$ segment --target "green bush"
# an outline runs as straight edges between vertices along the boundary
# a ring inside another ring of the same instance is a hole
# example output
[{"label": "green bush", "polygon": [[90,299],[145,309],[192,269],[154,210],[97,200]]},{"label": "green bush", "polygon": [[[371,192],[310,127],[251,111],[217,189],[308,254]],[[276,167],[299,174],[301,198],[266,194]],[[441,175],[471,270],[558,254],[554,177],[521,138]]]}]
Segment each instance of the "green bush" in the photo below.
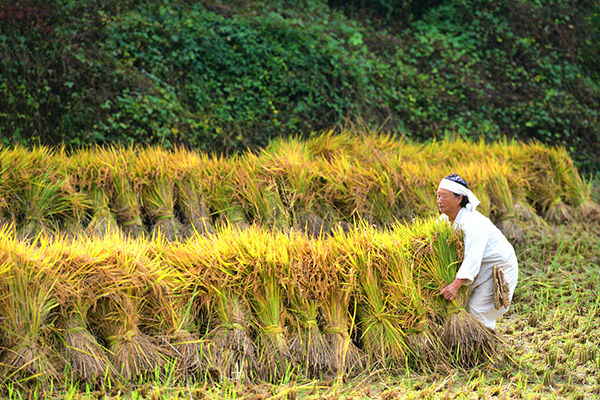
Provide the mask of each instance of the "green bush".
[{"label": "green bush", "polygon": [[506,136],[565,146],[585,172],[600,171],[600,4],[566,0],[499,2],[491,0],[447,1],[378,0],[374,2],[322,0],[285,1],[229,0],[206,2],[143,0],[58,0],[20,0],[0,4],[0,136],[2,143],[86,145],[100,143],[182,144],[221,153],[265,146],[273,137],[308,134],[356,119],[422,140],[458,134],[465,138],[499,139]]},{"label": "green bush", "polygon": [[[600,129],[600,87],[598,79],[600,56],[589,51],[590,46],[598,46],[599,25],[593,26],[598,17],[598,7],[570,1],[502,2],[482,0],[470,2],[448,2],[414,24],[404,34],[408,39],[390,55],[389,67],[385,73],[392,78],[380,82],[379,91],[400,125],[420,139],[458,133],[465,137],[495,139],[507,136],[527,140],[534,139],[567,147],[579,164],[589,171],[600,168]],[[577,35],[588,35],[587,40]],[[591,37],[597,38],[592,45]]]},{"label": "green bush", "polygon": [[142,8],[122,16],[107,25],[106,51],[119,59],[121,65],[153,77],[155,84],[169,86],[178,100],[195,118],[196,124],[186,139],[193,146],[208,148],[223,147],[236,149],[248,146],[266,145],[271,138],[293,132],[323,129],[340,121],[360,98],[366,94],[367,81],[362,58],[346,50],[341,42],[326,34],[322,28],[304,25],[297,21],[290,21],[275,13],[245,18],[227,18],[208,11],[196,3],[188,8],[168,6]]}]

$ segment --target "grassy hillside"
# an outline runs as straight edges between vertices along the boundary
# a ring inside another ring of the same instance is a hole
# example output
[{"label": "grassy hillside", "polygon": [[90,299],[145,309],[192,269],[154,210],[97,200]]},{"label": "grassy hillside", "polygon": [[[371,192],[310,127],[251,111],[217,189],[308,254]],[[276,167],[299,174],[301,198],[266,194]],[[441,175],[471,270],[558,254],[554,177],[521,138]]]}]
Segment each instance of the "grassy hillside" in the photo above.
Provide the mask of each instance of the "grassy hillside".
[{"label": "grassy hillside", "polygon": [[467,1],[402,1],[349,2],[306,0],[298,2],[226,1],[71,1],[16,0],[0,4],[0,133],[3,144],[61,144],[78,147],[96,143],[186,144],[200,149],[228,152],[266,146],[276,136],[303,135],[359,119],[392,132],[423,140],[457,134],[464,138],[498,139],[505,137],[564,145],[583,171],[597,171],[600,164],[599,10],[597,1],[524,1],[503,3],[489,0]]}]

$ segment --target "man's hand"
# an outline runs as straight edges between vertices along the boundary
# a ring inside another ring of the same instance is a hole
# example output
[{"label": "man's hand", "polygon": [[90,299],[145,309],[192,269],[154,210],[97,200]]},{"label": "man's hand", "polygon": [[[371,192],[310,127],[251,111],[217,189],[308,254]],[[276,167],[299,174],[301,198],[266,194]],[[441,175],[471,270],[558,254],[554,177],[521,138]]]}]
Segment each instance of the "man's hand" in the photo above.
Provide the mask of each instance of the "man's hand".
[{"label": "man's hand", "polygon": [[467,280],[465,279],[455,279],[452,283],[445,287],[444,287],[440,293],[445,298],[449,301],[453,300],[455,298],[456,294],[460,288]]}]

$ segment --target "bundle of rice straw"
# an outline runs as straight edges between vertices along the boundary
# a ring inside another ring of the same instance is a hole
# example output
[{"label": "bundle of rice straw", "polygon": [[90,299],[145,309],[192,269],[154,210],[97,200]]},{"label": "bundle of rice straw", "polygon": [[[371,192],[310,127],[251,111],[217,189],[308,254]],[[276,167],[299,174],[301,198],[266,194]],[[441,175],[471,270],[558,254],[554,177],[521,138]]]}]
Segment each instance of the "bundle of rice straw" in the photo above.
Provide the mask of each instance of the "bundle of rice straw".
[{"label": "bundle of rice straw", "polygon": [[175,169],[174,174],[173,172],[176,191],[176,202],[184,217],[184,225],[188,227],[189,231],[186,236],[188,236],[194,232],[201,234],[209,233],[213,231],[210,221],[207,204],[203,192],[203,183],[201,177],[201,164],[203,161],[199,155],[195,152],[189,151],[182,149],[178,149],[172,156],[172,163]]},{"label": "bundle of rice straw", "polygon": [[3,236],[1,250],[5,254],[0,257],[3,261],[0,265],[0,287],[5,295],[0,296],[0,314],[3,320],[2,339],[5,349],[0,359],[4,376],[11,380],[18,380],[23,383],[48,385],[53,380],[58,379],[61,361],[59,356],[54,350],[49,329],[52,324],[52,313],[58,304],[53,290],[57,278],[51,270],[45,270],[30,252],[25,250],[12,238],[5,241]]},{"label": "bundle of rice straw", "polygon": [[325,324],[323,315],[322,304],[327,298],[337,279],[337,271],[332,261],[333,253],[329,243],[321,239],[313,240],[303,235],[295,235],[292,250],[291,262],[289,270],[291,284],[289,285],[288,296],[291,304],[290,312],[296,324],[291,331],[290,349],[299,365],[303,368],[308,376],[319,377],[337,373],[337,357],[328,337],[323,331]]},{"label": "bundle of rice straw", "polygon": [[462,287],[453,301],[448,301],[439,295],[442,288],[454,280],[459,262],[463,256],[463,245],[459,234],[449,225],[440,221],[424,226],[426,233],[420,236],[416,236],[413,240],[414,255],[413,261],[418,269],[418,278],[433,312],[436,316],[431,322],[442,321],[435,333],[445,348],[449,362],[468,367],[490,359],[497,353],[499,339],[494,332],[481,323],[466,311],[465,307],[468,299],[466,287]]},{"label": "bundle of rice straw", "polygon": [[219,289],[212,287],[211,293],[215,302],[207,306],[215,313],[216,317],[206,336],[208,341],[207,350],[210,371],[220,379],[226,379],[236,382],[243,383],[253,379],[260,368],[258,360],[258,350],[250,335],[250,323],[248,319],[250,308],[241,296],[231,289],[226,287]]},{"label": "bundle of rice straw", "polygon": [[259,374],[259,379],[275,382],[279,381],[287,371],[296,369],[295,360],[291,356],[287,328],[285,322],[287,317],[283,301],[281,287],[272,275],[261,276],[265,280],[261,283],[262,288],[258,290],[251,296],[256,323],[258,327],[258,334],[259,354],[258,363],[260,367]]},{"label": "bundle of rice straw", "polygon": [[70,372],[74,379],[84,381],[90,384],[98,383],[103,378],[111,378],[115,377],[115,371],[109,361],[107,352],[90,331],[88,324],[89,311],[95,306],[97,294],[100,290],[98,286],[99,282],[94,278],[95,270],[102,262],[104,255],[108,252],[102,247],[93,245],[94,241],[80,240],[72,240],[62,237],[50,241],[40,240],[40,246],[36,249],[40,259],[56,272],[60,277],[55,286],[56,297],[59,303],[57,324],[58,328],[57,332],[64,342],[64,355]]},{"label": "bundle of rice straw", "polygon": [[108,162],[102,158],[99,149],[83,149],[77,151],[73,156],[68,159],[68,168],[74,178],[73,183],[79,190],[87,193],[91,206],[92,215],[85,231],[87,235],[103,237],[108,234],[119,231],[119,227],[111,209],[110,200],[113,189],[111,172],[112,172]]},{"label": "bundle of rice straw", "polygon": [[198,313],[196,300],[203,288],[196,283],[189,294],[193,281],[188,279],[190,274],[183,273],[163,264],[153,280],[156,282],[147,297],[145,308],[153,316],[148,316],[147,321],[156,321],[149,326],[169,353],[170,358],[175,362],[174,377],[181,382],[191,381],[197,377],[203,375],[207,370],[204,352],[205,344],[197,335],[196,317]]},{"label": "bundle of rice straw", "polygon": [[166,151],[156,148],[148,148],[139,152],[136,162],[135,171],[135,186],[139,191],[142,208],[152,224],[152,234],[160,236],[163,235],[171,241],[176,239],[180,234],[181,228],[181,224],[175,215],[175,210],[173,168],[169,161],[169,157]]},{"label": "bundle of rice straw", "polygon": [[307,299],[305,295],[300,294],[291,298],[291,312],[295,319],[296,324],[295,328],[291,333],[290,346],[290,350],[297,364],[303,368],[304,375],[310,378],[321,378],[332,373],[335,362],[333,352],[320,328],[323,322],[319,322],[320,317],[319,310],[319,302]]},{"label": "bundle of rice straw", "polygon": [[324,333],[328,341],[335,358],[335,363],[334,370],[337,378],[342,380],[345,375],[353,375],[360,372],[364,366],[363,362],[365,357],[364,353],[355,344],[352,340],[350,334],[354,326],[354,318],[349,313],[349,296],[340,290],[333,290],[328,299],[323,305],[323,310],[325,322]]},{"label": "bundle of rice straw", "polygon": [[145,289],[151,285],[152,271],[155,267],[152,260],[146,257],[148,245],[138,241],[124,240],[116,235],[96,244],[106,248],[108,253],[101,264],[95,270],[94,278],[103,289],[94,309],[90,314],[91,323],[107,344],[112,365],[125,381],[156,372],[161,369],[165,359],[165,353],[156,340],[140,330],[142,324],[143,308],[146,296]]},{"label": "bundle of rice straw", "polygon": [[113,192],[112,202],[114,206],[114,210],[124,234],[129,237],[136,238],[145,237],[146,231],[141,216],[139,192],[135,190],[133,182],[135,180],[133,176],[135,169],[135,153],[134,149],[125,149],[116,145],[107,150],[103,155],[106,158],[111,169]]}]

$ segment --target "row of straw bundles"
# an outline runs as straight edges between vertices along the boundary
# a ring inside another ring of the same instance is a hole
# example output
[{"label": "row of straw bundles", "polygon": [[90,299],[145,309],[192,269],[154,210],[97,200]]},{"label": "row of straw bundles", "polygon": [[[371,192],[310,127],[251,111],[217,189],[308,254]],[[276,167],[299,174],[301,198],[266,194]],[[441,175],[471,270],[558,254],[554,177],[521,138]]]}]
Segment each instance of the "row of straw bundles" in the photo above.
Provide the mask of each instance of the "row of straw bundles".
[{"label": "row of straw bundles", "polygon": [[465,178],[482,202],[480,209],[516,240],[522,239],[523,225],[543,224],[537,214],[550,221],[561,222],[576,217],[600,219],[600,208],[591,200],[590,185],[583,180],[564,149],[555,149],[536,143],[526,145],[513,142],[473,143],[456,140],[419,145],[383,135],[353,135],[350,131],[335,135],[329,132],[304,140],[277,140],[261,152],[219,158],[183,149],[172,151],[155,148],[100,148],[79,150],[68,156],[62,149],[35,148],[28,152],[22,148],[0,149],[3,182],[0,188],[0,219],[14,222],[23,236],[34,236],[40,232],[68,232],[102,236],[118,228],[128,235],[162,234],[171,240],[188,237],[193,231],[208,232],[226,221],[243,226],[254,224],[281,231],[302,230],[310,234],[329,233],[338,225],[361,219],[377,226],[388,226],[395,221],[437,215],[435,192],[440,179],[451,172],[457,172]]},{"label": "row of straw bundles", "polygon": [[99,239],[48,239],[42,237],[26,245],[15,239],[15,234],[5,229],[0,232],[0,285],[5,296],[0,298],[4,376],[17,380],[57,378],[64,369],[76,379],[94,383],[107,378],[130,381],[153,372],[159,374],[169,362],[179,379],[253,379],[277,381],[291,371],[307,376],[342,375],[375,368],[399,370],[409,365],[419,370],[452,364],[475,365],[495,353],[497,341],[495,335],[464,311],[465,293],[450,304],[438,295],[442,287],[453,279],[462,254],[462,239],[447,225],[430,219],[379,231],[368,225],[357,226],[345,233],[338,229],[331,237],[312,239],[301,233],[289,234],[277,233],[254,226],[244,230],[229,226],[207,235],[196,235],[186,242],[169,242],[163,239],[144,240],[124,239],[119,234]]}]

